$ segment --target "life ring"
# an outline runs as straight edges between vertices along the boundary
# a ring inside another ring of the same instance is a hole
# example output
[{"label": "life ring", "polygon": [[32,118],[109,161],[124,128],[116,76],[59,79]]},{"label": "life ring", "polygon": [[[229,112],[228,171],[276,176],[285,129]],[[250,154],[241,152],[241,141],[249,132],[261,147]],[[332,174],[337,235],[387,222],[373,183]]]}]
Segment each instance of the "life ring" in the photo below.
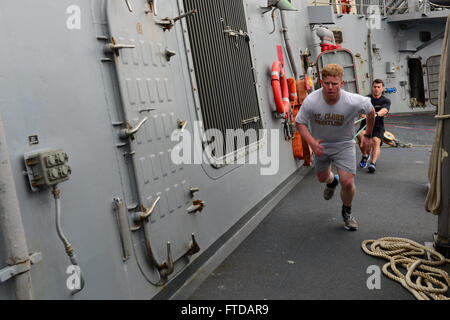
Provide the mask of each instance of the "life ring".
[{"label": "life ring", "polygon": [[287,120],[290,109],[289,93],[288,89],[288,85],[284,69],[280,61],[275,61],[272,66],[271,80],[272,84],[274,98],[278,114],[283,114],[285,119]]}]

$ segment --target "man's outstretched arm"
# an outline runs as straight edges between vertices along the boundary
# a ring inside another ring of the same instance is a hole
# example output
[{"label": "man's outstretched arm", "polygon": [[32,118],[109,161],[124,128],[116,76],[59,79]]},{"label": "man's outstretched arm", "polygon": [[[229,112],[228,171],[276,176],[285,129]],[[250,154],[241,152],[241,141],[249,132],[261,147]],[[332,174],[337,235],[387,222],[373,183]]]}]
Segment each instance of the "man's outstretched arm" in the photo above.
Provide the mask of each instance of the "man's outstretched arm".
[{"label": "man's outstretched arm", "polygon": [[306,125],[298,123],[296,123],[296,127],[301,136],[311,148],[313,152],[317,157],[321,157],[324,153],[325,147],[320,144],[323,140],[315,140],[314,138],[309,131]]},{"label": "man's outstretched arm", "polygon": [[367,115],[366,120],[367,127],[366,127],[364,136],[363,137],[361,143],[361,147],[365,154],[370,154],[371,145],[372,139],[372,135],[375,119],[375,110],[373,106],[369,114]]}]

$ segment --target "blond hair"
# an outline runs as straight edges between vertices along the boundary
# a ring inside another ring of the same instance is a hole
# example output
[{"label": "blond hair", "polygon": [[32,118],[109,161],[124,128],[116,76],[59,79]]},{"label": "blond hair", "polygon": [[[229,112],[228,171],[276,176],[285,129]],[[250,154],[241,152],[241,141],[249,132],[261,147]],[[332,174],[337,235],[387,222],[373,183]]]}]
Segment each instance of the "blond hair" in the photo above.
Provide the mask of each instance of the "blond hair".
[{"label": "blond hair", "polygon": [[337,76],[342,80],[343,78],[344,71],[342,66],[338,64],[327,64],[322,70],[322,79],[328,76],[334,77]]}]

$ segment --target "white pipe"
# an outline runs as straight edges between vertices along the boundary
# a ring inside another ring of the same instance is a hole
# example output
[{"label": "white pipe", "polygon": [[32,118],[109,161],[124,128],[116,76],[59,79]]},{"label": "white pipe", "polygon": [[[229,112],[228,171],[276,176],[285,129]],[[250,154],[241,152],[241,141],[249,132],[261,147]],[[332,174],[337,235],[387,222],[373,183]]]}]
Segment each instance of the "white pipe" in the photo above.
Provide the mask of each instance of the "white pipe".
[{"label": "white pipe", "polygon": [[367,46],[368,44],[368,59],[370,83],[371,87],[374,79],[374,75],[373,56],[373,47],[372,43],[373,38],[372,33],[372,25],[370,25],[368,29],[368,38],[367,36],[368,41]]},{"label": "white pipe", "polygon": [[[73,266],[78,266],[78,262],[73,248],[64,234],[62,230],[61,223],[61,215],[60,196],[60,192],[56,184],[53,188],[52,192],[55,199],[56,215],[56,230],[59,237],[63,243],[67,254]],[[71,295],[75,294],[83,290],[85,283],[83,275],[80,270],[80,288],[72,290]]]},{"label": "white pipe", "polygon": [[[0,114],[0,227],[4,238],[8,264],[29,263],[29,253],[27,247],[26,239],[15,185],[13,177],[3,124],[2,118]],[[21,274],[17,275],[13,278],[16,298],[22,300],[29,300],[33,299],[32,282],[29,270]]]},{"label": "white pipe", "polygon": [[283,33],[286,46],[286,48],[288,55],[288,59],[290,63],[292,70],[293,71],[295,80],[299,79],[298,78],[298,73],[296,65],[295,58],[293,54],[289,36],[288,29],[286,22],[285,14],[283,10],[280,10]]}]

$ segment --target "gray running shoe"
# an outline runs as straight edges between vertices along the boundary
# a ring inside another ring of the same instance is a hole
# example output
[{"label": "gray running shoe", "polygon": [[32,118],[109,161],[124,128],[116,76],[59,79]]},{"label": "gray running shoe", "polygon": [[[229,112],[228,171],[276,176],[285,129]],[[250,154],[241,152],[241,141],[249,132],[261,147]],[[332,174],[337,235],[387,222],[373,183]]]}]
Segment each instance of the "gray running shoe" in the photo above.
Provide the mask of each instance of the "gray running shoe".
[{"label": "gray running shoe", "polygon": [[332,188],[334,187],[329,187],[327,186],[324,191],[323,196],[325,200],[329,200],[333,197],[336,187]]},{"label": "gray running shoe", "polygon": [[339,178],[339,176],[337,175],[335,175],[335,179],[331,184],[332,186],[333,182],[335,184],[334,187],[327,184],[323,194],[324,199],[326,200],[330,200],[333,196],[336,188],[339,183],[338,184]]},{"label": "gray running shoe", "polygon": [[342,212],[342,216],[344,221],[344,228],[347,230],[351,231],[355,231],[358,229],[358,225],[355,219],[351,214],[343,213]]}]

